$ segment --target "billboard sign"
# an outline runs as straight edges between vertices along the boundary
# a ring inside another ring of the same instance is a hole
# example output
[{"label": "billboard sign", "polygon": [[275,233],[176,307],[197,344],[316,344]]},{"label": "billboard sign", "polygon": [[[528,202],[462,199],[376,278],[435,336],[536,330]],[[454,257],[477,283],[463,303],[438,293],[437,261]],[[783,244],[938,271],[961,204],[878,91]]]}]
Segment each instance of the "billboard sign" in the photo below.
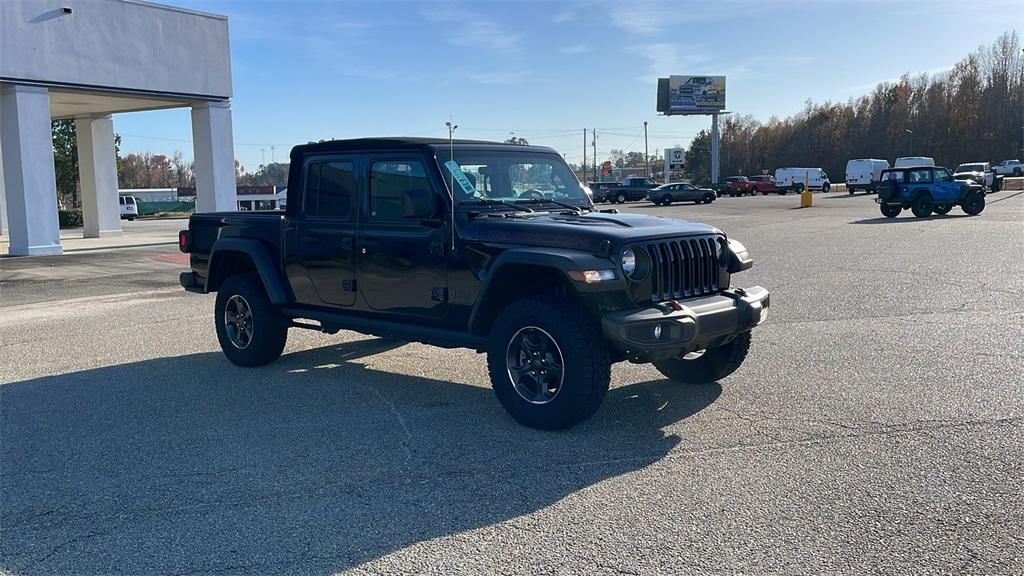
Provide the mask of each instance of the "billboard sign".
[{"label": "billboard sign", "polygon": [[707,114],[724,111],[726,99],[726,76],[671,76],[667,78],[660,78],[658,84],[658,111],[668,115],[681,114]]}]

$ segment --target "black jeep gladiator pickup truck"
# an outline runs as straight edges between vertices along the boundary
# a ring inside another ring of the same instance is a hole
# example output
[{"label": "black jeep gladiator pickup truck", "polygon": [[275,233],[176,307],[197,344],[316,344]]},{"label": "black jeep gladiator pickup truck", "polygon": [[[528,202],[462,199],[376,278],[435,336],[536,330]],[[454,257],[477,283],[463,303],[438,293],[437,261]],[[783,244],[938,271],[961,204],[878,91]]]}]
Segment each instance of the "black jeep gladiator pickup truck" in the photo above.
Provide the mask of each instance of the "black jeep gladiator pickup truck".
[{"label": "black jeep gladiator pickup truck", "polygon": [[190,254],[191,270],[181,274],[181,284],[192,293],[217,292],[214,316],[217,335],[226,357],[239,366],[259,366],[279,358],[291,327],[332,332],[344,330],[447,347],[464,347],[487,353],[491,383],[499,401],[518,423],[542,429],[563,429],[584,420],[598,409],[609,386],[611,364],[622,360],[652,364],[668,378],[685,383],[708,383],[735,372],[747,355],[751,330],[767,318],[769,295],[763,287],[733,288],[731,275],[753,265],[745,247],[712,226],[658,217],[596,210],[562,157],[550,148],[467,141],[383,138],[322,142],[293,148],[285,212],[230,212],[195,214],[179,236],[180,250]]}]

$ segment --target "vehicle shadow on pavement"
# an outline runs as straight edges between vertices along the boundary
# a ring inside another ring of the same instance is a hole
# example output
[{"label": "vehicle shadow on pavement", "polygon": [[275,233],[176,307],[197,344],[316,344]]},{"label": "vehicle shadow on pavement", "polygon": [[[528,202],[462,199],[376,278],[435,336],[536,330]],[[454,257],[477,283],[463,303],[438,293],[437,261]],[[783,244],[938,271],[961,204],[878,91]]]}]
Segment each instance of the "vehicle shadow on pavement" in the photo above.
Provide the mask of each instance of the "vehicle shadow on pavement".
[{"label": "vehicle shadow on pavement", "polygon": [[541,510],[578,491],[658,462],[682,440],[662,429],[707,407],[721,395],[720,386],[685,387],[663,379],[613,388],[600,411],[586,423],[564,432],[541,432],[517,425],[504,413],[490,389],[376,370],[358,361],[389,350],[389,365],[423,365],[414,346],[394,352],[401,342],[371,339],[290,353],[265,368],[243,369],[230,365],[219,352],[148,360],[2,385],[0,492],[0,573],[33,574],[184,573],[236,572],[328,574],[364,564],[416,543],[489,526]]},{"label": "vehicle shadow on pavement", "polygon": [[952,220],[966,218],[973,218],[970,215],[961,213],[962,214],[956,214],[938,215],[934,214],[923,218],[918,218],[911,215],[902,215],[896,218],[881,217],[851,221],[850,224],[892,224],[916,222],[925,222],[933,220]]}]

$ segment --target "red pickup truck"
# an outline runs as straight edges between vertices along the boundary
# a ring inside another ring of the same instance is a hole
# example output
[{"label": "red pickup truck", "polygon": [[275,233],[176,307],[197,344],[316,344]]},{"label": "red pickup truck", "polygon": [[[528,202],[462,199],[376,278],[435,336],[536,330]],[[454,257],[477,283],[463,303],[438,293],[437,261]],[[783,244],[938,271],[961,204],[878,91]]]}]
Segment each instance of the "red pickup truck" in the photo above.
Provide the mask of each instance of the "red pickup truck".
[{"label": "red pickup truck", "polygon": [[733,197],[747,195],[755,195],[756,191],[752,186],[751,182],[747,177],[741,176],[732,176],[725,179],[726,188],[725,189],[725,193]]},{"label": "red pickup truck", "polygon": [[753,188],[754,193],[759,192],[763,195],[766,195],[770,192],[778,192],[775,181],[773,176],[767,175],[760,175],[756,176],[753,176],[749,179],[752,190]]}]

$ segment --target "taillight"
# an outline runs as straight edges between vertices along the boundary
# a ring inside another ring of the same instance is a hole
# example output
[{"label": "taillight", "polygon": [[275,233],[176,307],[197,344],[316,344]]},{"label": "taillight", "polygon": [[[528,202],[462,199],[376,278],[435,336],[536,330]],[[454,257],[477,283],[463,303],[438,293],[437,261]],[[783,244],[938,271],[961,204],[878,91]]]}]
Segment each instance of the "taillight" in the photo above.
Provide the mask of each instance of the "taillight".
[{"label": "taillight", "polygon": [[188,253],[190,248],[190,234],[188,230],[180,230],[178,238],[179,250],[184,253]]}]

